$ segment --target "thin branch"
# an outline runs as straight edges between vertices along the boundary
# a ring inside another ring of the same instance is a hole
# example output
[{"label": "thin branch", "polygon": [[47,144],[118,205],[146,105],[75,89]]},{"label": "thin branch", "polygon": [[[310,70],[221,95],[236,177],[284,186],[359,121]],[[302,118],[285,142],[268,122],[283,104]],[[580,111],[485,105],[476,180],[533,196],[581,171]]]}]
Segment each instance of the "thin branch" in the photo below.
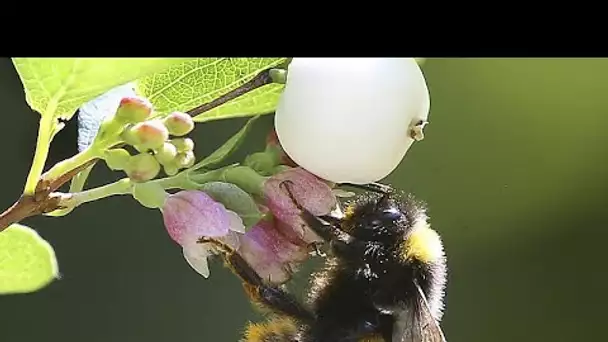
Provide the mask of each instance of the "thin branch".
[{"label": "thin branch", "polygon": [[0,214],[0,232],[10,226],[11,224],[19,222],[28,217],[34,216],[53,211],[59,208],[60,197],[52,193],[75,176],[79,172],[93,164],[97,160],[92,160],[62,175],[58,179],[45,181],[45,174],[40,178],[42,179],[37,185],[34,196],[26,195],[22,195],[17,202]]},{"label": "thin branch", "polygon": [[261,87],[265,85],[273,83],[273,80],[270,74],[271,68],[261,72],[249,81],[229,92],[209,102],[187,111],[188,115],[194,116],[206,112],[245,94],[253,90]]},{"label": "thin branch", "polygon": [[[51,181],[50,186],[49,192],[53,192],[63,185],[69,181],[79,173],[90,166],[94,164],[98,159],[94,159],[85,163],[74,169],[67,172],[56,179]],[[45,174],[40,178],[45,179]]]}]

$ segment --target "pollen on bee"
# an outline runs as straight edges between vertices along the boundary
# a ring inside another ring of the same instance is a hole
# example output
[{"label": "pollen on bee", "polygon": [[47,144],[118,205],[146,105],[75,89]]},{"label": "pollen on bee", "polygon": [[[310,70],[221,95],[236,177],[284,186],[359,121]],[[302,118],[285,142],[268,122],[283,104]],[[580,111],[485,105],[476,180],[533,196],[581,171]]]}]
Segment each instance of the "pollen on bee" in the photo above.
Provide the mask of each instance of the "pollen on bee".
[{"label": "pollen on bee", "polygon": [[278,340],[287,340],[292,337],[295,336],[297,329],[294,321],[289,318],[283,317],[278,317],[263,323],[250,323],[247,328],[245,334],[245,339],[241,342],[270,342]]},{"label": "pollen on bee", "polygon": [[411,233],[403,245],[403,256],[405,260],[416,260],[425,263],[431,263],[438,260],[444,256],[443,244],[439,235],[435,230],[431,229],[425,217],[418,219],[413,227]]},{"label": "pollen on bee", "polygon": [[351,218],[355,211],[356,206],[354,205],[349,205],[345,207],[343,211],[343,219],[347,220],[350,218]]}]

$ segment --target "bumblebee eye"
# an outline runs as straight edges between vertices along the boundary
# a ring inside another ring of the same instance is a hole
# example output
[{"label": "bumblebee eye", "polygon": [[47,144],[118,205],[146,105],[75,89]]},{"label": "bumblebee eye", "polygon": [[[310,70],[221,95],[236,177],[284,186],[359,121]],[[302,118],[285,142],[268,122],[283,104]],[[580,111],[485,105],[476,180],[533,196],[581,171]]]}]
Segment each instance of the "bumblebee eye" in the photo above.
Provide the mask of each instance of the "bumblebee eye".
[{"label": "bumblebee eye", "polygon": [[383,214],[384,218],[388,220],[398,220],[402,215],[401,211],[395,208],[390,208],[385,210],[384,209]]}]

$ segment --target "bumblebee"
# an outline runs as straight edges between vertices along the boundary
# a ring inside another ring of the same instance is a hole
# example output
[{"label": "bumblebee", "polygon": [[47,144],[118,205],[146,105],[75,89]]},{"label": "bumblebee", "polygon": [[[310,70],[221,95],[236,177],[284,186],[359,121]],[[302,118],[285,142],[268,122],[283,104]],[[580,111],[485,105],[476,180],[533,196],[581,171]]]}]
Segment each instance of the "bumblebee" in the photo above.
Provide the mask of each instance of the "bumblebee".
[{"label": "bumblebee", "polygon": [[[281,286],[268,284],[234,251],[225,246],[221,247],[228,265],[243,280],[245,289],[252,301],[275,314],[265,323],[252,323],[246,329],[243,342],[446,342],[445,337],[438,323],[443,316],[443,299],[447,273],[446,259],[440,236],[429,226],[425,205],[410,194],[397,193],[388,186],[374,183],[366,185],[346,184],[367,190],[346,207],[340,217],[333,215],[316,217],[301,207],[303,220],[330,246],[323,269],[314,274],[308,295],[309,303],[303,304]],[[283,184],[289,194],[289,180]],[[216,240],[205,240],[220,245]]]}]

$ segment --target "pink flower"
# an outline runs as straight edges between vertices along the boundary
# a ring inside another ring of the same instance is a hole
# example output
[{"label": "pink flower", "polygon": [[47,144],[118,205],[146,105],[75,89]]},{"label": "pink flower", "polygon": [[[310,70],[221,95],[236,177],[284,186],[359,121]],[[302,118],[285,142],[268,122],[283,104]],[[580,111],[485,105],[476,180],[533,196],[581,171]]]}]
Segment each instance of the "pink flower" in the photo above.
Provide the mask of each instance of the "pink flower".
[{"label": "pink flower", "polygon": [[292,271],[296,264],[306,259],[308,254],[307,248],[292,243],[280,232],[283,229],[287,230],[281,222],[273,218],[266,220],[262,220],[248,231],[240,240],[239,254],[252,266],[261,277],[273,283],[282,283],[288,280]]},{"label": "pink flower", "polygon": [[[242,219],[234,212],[227,209],[223,204],[216,201],[204,192],[195,190],[183,191],[168,196],[161,210],[166,228],[172,239],[182,246],[183,254],[190,266],[205,277],[209,277],[208,258],[218,252],[214,244],[202,244],[198,242],[201,237],[211,237],[223,242],[238,252],[254,269],[260,276],[273,283],[282,283],[288,280],[293,269],[307,258],[311,242],[322,241],[305,223],[301,217],[301,211],[293,200],[316,216],[328,214],[337,206],[337,199],[329,185],[302,168],[297,167],[287,169],[266,179],[263,185],[264,195],[258,204],[261,212],[270,212],[272,216],[261,220],[245,233],[245,229]],[[291,190],[292,198],[287,190]]]},{"label": "pink flower", "polygon": [[[300,167],[288,169],[269,178],[264,185],[264,192],[267,206],[275,217],[283,223],[281,231],[284,235],[289,237],[295,234],[299,239],[301,243],[308,244],[317,241],[321,241],[319,237],[313,232],[307,226],[301,217],[301,211],[294,202],[294,200],[303,208],[309,211],[314,215],[319,216],[328,214],[337,206],[337,200],[330,186],[320,179]],[[291,192],[293,199],[287,190],[287,187]]]},{"label": "pink flower", "polygon": [[278,284],[283,283],[289,279],[292,272],[309,254],[310,244],[321,240],[305,223],[301,217],[301,212],[283,185],[287,185],[299,205],[316,215],[328,214],[336,207],[337,201],[330,187],[317,177],[298,167],[287,169],[267,179],[264,185],[264,196],[265,206],[259,206],[262,212],[270,211],[272,217],[261,221],[240,237],[240,245],[238,251],[260,276],[272,283]]},{"label": "pink flower", "polygon": [[168,196],[161,210],[165,226],[170,237],[182,247],[184,256],[190,265],[203,276],[208,277],[209,273],[207,257],[215,253],[214,247],[204,244],[199,244],[198,240],[202,237],[214,237],[238,248],[238,237],[236,233],[244,233],[245,229],[241,218],[235,213],[226,209],[224,205],[214,200],[204,192],[196,190],[190,190],[179,192]]}]

